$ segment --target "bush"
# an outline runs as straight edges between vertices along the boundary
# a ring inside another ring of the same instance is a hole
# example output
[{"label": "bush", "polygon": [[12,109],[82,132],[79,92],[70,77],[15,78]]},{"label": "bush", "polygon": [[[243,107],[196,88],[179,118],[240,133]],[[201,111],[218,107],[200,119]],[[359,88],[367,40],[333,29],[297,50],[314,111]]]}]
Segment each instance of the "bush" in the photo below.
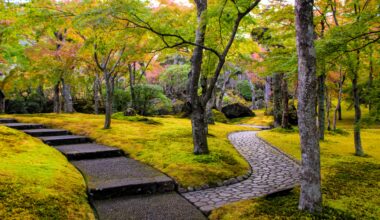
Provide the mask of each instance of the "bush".
[{"label": "bush", "polygon": [[24,93],[24,95],[20,95],[18,92],[12,99],[6,101],[6,113],[13,114],[18,114],[39,113],[43,113],[48,111],[48,104],[47,106],[48,101],[43,95],[37,91],[32,91],[28,93]]},{"label": "bush", "polygon": [[139,114],[144,115],[164,114],[168,114],[172,109],[172,105],[171,100],[164,95],[162,87],[158,85],[144,84],[134,86],[135,94],[135,99],[136,97],[135,104],[136,110]]},{"label": "bush", "polygon": [[252,100],[252,93],[249,82],[248,80],[244,80],[242,81],[238,81],[237,85],[237,89],[239,93],[245,100],[250,101]]},{"label": "bush", "polygon": [[162,87],[163,87],[164,91],[165,94],[169,97],[173,99],[184,99],[184,91],[186,91],[186,88],[188,79],[188,75],[190,71],[190,67],[189,63],[184,65],[172,65],[167,68],[164,72],[160,74],[159,78],[159,82]]}]

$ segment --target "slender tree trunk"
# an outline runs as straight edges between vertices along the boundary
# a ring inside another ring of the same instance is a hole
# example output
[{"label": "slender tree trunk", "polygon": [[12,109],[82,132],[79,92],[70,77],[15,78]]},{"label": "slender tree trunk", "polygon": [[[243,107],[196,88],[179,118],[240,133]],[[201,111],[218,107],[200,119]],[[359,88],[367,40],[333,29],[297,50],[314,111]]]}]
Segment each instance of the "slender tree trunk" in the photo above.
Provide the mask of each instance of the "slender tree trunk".
[{"label": "slender tree trunk", "polygon": [[320,140],[324,140],[325,121],[325,79],[326,77],[324,73],[323,73],[319,76],[318,77],[318,126],[319,138]]},{"label": "slender tree trunk", "polygon": [[320,212],[322,208],[321,183],[320,166],[320,152],[318,136],[316,135],[318,131],[315,120],[316,110],[316,94],[317,90],[316,86],[316,54],[313,41],[314,37],[313,12],[314,0],[296,0],[295,4],[296,24],[296,36],[298,59],[298,78],[299,82],[298,107],[298,121],[301,144],[302,159],[301,172],[301,190],[299,204],[299,209],[314,212]]},{"label": "slender tree trunk", "polygon": [[[0,114],[1,114],[5,113],[5,95],[0,89]],[[2,96],[3,94],[4,96]]]},{"label": "slender tree trunk", "polygon": [[257,109],[256,102],[255,104],[256,98],[255,86],[249,78],[248,79],[251,91],[252,97],[252,104],[251,109],[253,110]]},{"label": "slender tree trunk", "polygon": [[330,116],[331,100],[331,94],[329,94],[329,91],[327,87],[326,88],[326,110],[327,126],[327,130],[330,131],[331,129],[331,121]]},{"label": "slender tree trunk", "polygon": [[[373,50],[371,46],[370,50],[369,65],[369,71],[368,88],[368,95],[372,94],[371,93],[373,82],[374,65],[373,62]],[[368,102],[368,106],[370,112],[372,108],[372,101],[369,97]]]},{"label": "slender tree trunk", "polygon": [[73,100],[71,94],[71,86],[62,79],[61,78],[62,86],[62,94],[64,101],[64,112],[67,113],[73,113],[74,111],[73,104]]},{"label": "slender tree trunk", "polygon": [[54,106],[53,109],[54,113],[60,113],[61,108],[60,105],[60,82],[57,82],[55,86],[54,87],[54,95],[53,102]]},{"label": "slender tree trunk", "polygon": [[223,106],[223,98],[225,93],[226,87],[228,83],[230,80],[232,73],[228,71],[227,70],[224,74],[224,78],[223,83],[221,88],[220,93],[216,101],[216,107],[220,112]]},{"label": "slender tree trunk", "polygon": [[96,73],[94,82],[93,87],[94,104],[94,113],[98,115],[99,113],[99,101],[100,103],[99,91],[100,87],[99,89],[100,82],[99,84],[99,74]]},{"label": "slender tree trunk", "polygon": [[276,72],[273,76],[273,107],[274,123],[274,127],[280,127],[282,122],[282,109],[281,102],[282,98],[281,89],[281,85],[283,74],[277,73]]},{"label": "slender tree trunk", "polygon": [[136,107],[136,101],[134,88],[134,84],[135,78],[134,80],[135,76],[134,78],[135,75],[134,70],[135,68],[131,65],[133,64],[129,64],[128,66],[129,70],[130,88],[131,98],[131,105],[133,109],[137,110]]},{"label": "slender tree trunk", "polygon": [[360,61],[360,53],[358,50],[357,55],[357,65],[354,71],[353,75],[352,84],[354,107],[355,111],[354,126],[354,135],[355,151],[355,155],[359,156],[363,156],[364,152],[362,148],[361,142],[360,125],[361,119],[360,98],[358,84],[357,86],[358,80],[358,73]]},{"label": "slender tree trunk", "polygon": [[110,129],[111,127],[111,119],[112,113],[113,97],[114,83],[114,79],[113,77],[108,75],[108,73],[105,73],[106,89],[106,94],[105,113],[105,118],[104,129]]},{"label": "slender tree trunk", "polygon": [[343,85],[345,80],[345,76],[342,72],[340,67],[340,79],[339,84],[338,99],[336,107],[334,113],[333,126],[333,130],[336,130],[336,126],[338,115],[339,109],[341,109],[341,104],[343,89]]},{"label": "slender tree trunk", "polygon": [[270,107],[271,91],[271,77],[269,76],[267,76],[265,82],[264,96],[266,112],[268,112],[268,108]]},{"label": "slender tree trunk", "polygon": [[[198,94],[198,87],[199,81],[201,74],[201,69],[203,57],[203,48],[200,46],[196,46],[193,51],[193,54],[191,60],[190,88],[190,95],[192,111],[191,115],[192,129],[193,140],[194,150],[194,154],[205,154],[209,153],[207,139],[207,135],[206,110],[206,106],[203,106],[201,98]],[[195,1],[197,8],[197,22],[198,24],[196,32],[195,43],[198,45],[204,45],[206,27],[207,23],[207,0],[197,0]]]},{"label": "slender tree trunk", "polygon": [[282,79],[281,92],[282,90],[282,98],[283,102],[282,104],[283,108],[282,115],[282,122],[281,124],[282,128],[289,128],[289,112],[288,101],[289,103],[288,94],[288,87],[287,82],[284,76]]}]

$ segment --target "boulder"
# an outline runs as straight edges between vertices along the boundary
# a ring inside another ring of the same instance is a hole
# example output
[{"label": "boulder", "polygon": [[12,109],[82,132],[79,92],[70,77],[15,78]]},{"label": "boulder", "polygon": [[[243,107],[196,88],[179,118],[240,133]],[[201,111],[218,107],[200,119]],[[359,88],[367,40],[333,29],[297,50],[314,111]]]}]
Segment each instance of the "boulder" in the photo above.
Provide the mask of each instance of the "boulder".
[{"label": "boulder", "polygon": [[236,104],[231,104],[226,106],[222,108],[222,112],[224,113],[226,117],[231,119],[234,118],[245,117],[254,116],[254,113],[247,107],[239,103],[234,103]]},{"label": "boulder", "polygon": [[133,108],[129,108],[124,111],[124,116],[136,116],[136,112]]}]

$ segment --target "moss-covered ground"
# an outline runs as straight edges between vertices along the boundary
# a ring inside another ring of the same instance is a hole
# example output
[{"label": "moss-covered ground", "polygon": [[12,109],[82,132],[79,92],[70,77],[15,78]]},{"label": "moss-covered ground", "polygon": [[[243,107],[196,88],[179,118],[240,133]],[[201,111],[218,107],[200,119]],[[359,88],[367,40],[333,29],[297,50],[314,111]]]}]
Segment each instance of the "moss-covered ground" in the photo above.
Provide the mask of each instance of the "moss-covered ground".
[{"label": "moss-covered ground", "polygon": [[59,152],[44,144],[39,140],[31,137],[19,131],[2,126],[0,126],[0,219],[94,219],[94,214],[87,200],[85,183],[80,173]]},{"label": "moss-covered ground", "polygon": [[[295,189],[288,194],[280,196],[270,197],[266,197],[239,202],[219,208],[212,213],[210,219],[380,219],[380,147],[379,142],[380,132],[379,125],[374,124],[370,125],[363,124],[362,135],[362,142],[366,157],[360,157],[354,156],[353,132],[352,128],[353,118],[353,111],[343,111],[343,121],[338,121],[338,126],[339,130],[336,132],[327,132],[325,140],[320,142],[321,152],[321,163],[323,204],[324,206],[323,213],[319,215],[312,215],[302,212],[297,209],[299,195],[299,188]],[[275,129],[270,131],[259,132],[259,136],[280,149],[298,159],[300,159],[300,145],[297,127],[292,130]],[[364,117],[366,117],[366,109],[363,109]]]},{"label": "moss-covered ground", "polygon": [[207,184],[211,185],[215,184],[219,181],[246,174],[249,169],[249,165],[230,143],[227,137],[229,133],[241,130],[253,130],[237,126],[218,123],[209,126],[209,134],[208,138],[210,154],[206,155],[195,155],[191,152],[193,147],[192,143],[191,124],[189,119],[182,119],[171,117],[157,117],[147,118],[138,116],[126,117],[116,113],[112,122],[112,128],[107,130],[103,129],[104,116],[91,115],[87,114],[37,114],[35,115],[19,115],[5,116],[15,118],[19,121],[41,123],[51,127],[64,128],[76,134],[85,135],[92,138],[99,143],[123,149],[125,152],[129,153],[131,157],[148,164],[158,169],[172,177],[184,187],[191,186],[201,186]]}]

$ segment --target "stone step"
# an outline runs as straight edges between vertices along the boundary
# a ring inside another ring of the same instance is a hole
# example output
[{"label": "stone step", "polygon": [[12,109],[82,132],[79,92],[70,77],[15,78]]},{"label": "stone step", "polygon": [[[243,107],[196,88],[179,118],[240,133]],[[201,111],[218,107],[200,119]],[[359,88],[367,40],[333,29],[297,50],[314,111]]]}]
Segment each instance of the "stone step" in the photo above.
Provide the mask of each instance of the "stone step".
[{"label": "stone step", "polygon": [[119,149],[93,143],[87,143],[83,144],[80,144],[62,145],[55,147],[55,148],[61,152],[70,160],[75,160],[90,159],[101,158],[114,157],[123,156],[124,152],[123,151]]},{"label": "stone step", "polygon": [[124,157],[115,157],[113,158],[97,159],[73,161],[72,162],[83,174],[87,180],[89,195],[94,199],[104,199],[126,195],[149,194],[174,191],[176,186],[173,180],[155,169],[132,159]]},{"label": "stone step", "polygon": [[42,136],[37,138],[39,138],[45,143],[52,146],[66,145],[71,144],[88,143],[92,140],[84,136],[70,135],[61,135],[59,136]]},{"label": "stone step", "polygon": [[24,130],[22,131],[30,135],[35,137],[46,136],[58,136],[67,135],[70,133],[66,130],[60,129],[33,129],[29,130]]},{"label": "stone step", "polygon": [[11,128],[20,130],[35,129],[39,129],[44,128],[44,126],[40,124],[30,123],[7,123],[3,124],[3,125]]},{"label": "stone step", "polygon": [[0,124],[7,123],[16,123],[18,122],[14,119],[10,118],[0,118]]},{"label": "stone step", "polygon": [[156,220],[205,220],[207,219],[199,210],[178,194],[174,192],[169,192],[171,193],[148,195],[143,195],[127,196],[104,200],[96,200],[92,202],[97,212],[99,219],[106,220],[120,220],[133,219]]}]

